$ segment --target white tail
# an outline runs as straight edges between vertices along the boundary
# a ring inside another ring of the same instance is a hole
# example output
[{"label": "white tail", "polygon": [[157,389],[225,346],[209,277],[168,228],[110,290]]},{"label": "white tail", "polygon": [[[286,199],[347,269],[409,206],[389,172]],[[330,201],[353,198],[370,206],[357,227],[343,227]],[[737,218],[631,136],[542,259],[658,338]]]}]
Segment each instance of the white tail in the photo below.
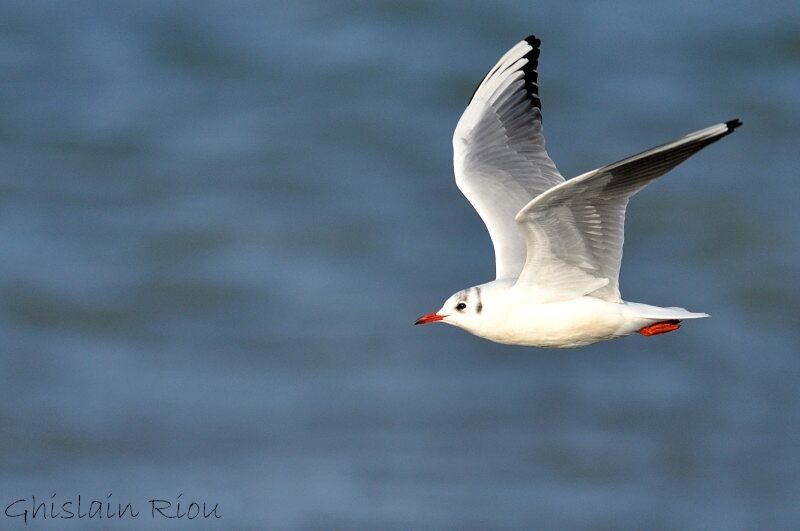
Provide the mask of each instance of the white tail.
[{"label": "white tail", "polygon": [[642,318],[649,319],[667,320],[674,319],[680,320],[702,318],[709,317],[710,314],[690,312],[684,308],[676,307],[660,307],[637,303],[624,302],[623,304],[635,315]]}]

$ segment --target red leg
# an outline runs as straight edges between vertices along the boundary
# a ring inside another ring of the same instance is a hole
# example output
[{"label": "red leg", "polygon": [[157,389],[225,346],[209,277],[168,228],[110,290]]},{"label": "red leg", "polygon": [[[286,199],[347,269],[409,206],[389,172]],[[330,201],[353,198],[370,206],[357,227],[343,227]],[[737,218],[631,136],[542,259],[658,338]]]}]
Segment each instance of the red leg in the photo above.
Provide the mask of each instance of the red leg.
[{"label": "red leg", "polygon": [[669,320],[665,321],[657,322],[642,328],[639,331],[640,334],[646,336],[651,336],[671,332],[680,328],[680,320]]}]

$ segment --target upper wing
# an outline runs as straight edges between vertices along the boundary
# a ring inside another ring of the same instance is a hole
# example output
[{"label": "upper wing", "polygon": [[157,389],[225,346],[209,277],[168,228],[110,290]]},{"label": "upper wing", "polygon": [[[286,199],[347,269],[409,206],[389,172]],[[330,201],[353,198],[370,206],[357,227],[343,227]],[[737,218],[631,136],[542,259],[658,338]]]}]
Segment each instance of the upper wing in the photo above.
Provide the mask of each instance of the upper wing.
[{"label": "upper wing", "polygon": [[703,129],[676,140],[574,178],[549,190],[533,200],[518,213],[516,218],[525,237],[527,248],[527,260],[516,285],[534,288],[537,298],[543,302],[568,299],[588,294],[613,302],[620,301],[618,278],[622,254],[624,216],[629,198],[645,186],[706,146],[731,133],[741,123],[738,119]]},{"label": "upper wing", "polygon": [[530,36],[510,49],[489,72],[478,87],[458,123],[453,137],[455,178],[457,185],[477,211],[486,225],[491,237],[495,251],[497,278],[517,278],[525,262],[525,242],[514,221],[515,214],[532,199],[551,187],[565,181],[546,152],[541,120],[541,105],[538,95],[536,66],[539,54],[539,39]]}]

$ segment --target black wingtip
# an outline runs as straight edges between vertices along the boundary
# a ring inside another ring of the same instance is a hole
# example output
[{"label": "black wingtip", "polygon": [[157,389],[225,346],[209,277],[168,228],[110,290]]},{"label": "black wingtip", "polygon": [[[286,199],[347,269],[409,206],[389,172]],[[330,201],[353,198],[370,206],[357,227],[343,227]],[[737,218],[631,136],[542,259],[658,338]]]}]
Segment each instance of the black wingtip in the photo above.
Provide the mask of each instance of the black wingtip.
[{"label": "black wingtip", "polygon": [[524,39],[532,48],[524,57],[529,60],[521,69],[524,74],[526,92],[534,107],[541,111],[541,101],[538,94],[538,60],[540,53],[540,48],[541,41],[532,34]]},{"label": "black wingtip", "polygon": [[535,48],[537,48],[541,45],[541,40],[537,38],[537,37],[533,35],[530,35],[524,39],[528,44]]},{"label": "black wingtip", "polygon": [[[533,106],[541,111],[541,101],[538,94],[538,75],[537,70],[540,51],[539,47],[542,41],[533,35],[530,35],[523,40],[532,48],[521,58],[527,59],[527,63],[520,68],[523,73],[526,93]],[[489,75],[493,73],[493,68],[482,80],[474,90],[468,102],[471,103],[475,95],[480,87]]]},{"label": "black wingtip", "polygon": [[733,131],[737,128],[742,125],[742,121],[739,118],[728,121],[724,123],[728,126],[728,132],[732,132]]}]

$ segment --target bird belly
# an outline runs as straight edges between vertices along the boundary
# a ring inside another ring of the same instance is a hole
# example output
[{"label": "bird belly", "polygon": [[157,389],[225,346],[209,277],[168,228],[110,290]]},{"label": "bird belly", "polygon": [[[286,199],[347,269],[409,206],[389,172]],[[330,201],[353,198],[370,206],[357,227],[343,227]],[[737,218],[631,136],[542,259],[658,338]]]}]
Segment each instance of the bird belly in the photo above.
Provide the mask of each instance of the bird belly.
[{"label": "bird belly", "polygon": [[503,318],[496,320],[490,330],[481,330],[480,336],[500,343],[551,348],[567,348],[583,346],[627,334],[624,317],[619,304],[613,303],[590,297],[582,297],[574,300],[543,304],[532,304],[518,307],[507,313]]}]

